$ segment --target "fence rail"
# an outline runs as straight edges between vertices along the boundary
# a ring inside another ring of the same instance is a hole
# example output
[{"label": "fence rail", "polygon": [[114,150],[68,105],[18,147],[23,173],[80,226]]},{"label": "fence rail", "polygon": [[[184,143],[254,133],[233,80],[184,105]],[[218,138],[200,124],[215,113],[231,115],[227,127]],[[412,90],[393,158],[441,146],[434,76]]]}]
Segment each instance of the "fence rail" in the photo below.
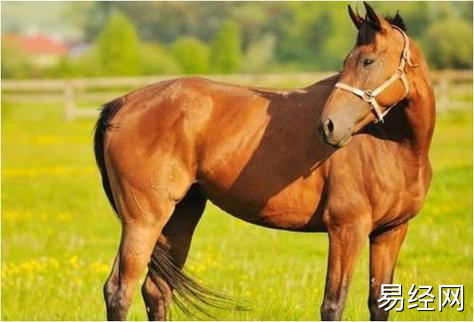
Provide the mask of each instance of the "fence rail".
[{"label": "fence rail", "polygon": [[[65,80],[2,80],[2,99],[6,101],[20,102],[24,101],[47,102],[60,102],[64,104],[64,115],[67,120],[72,120],[79,117],[92,117],[97,115],[97,108],[78,108],[79,102],[83,101],[90,102],[106,102],[131,90],[137,88],[167,79],[178,77],[179,76],[161,76],[77,79]],[[435,87],[438,109],[443,110],[468,107],[472,102],[456,98],[472,94],[472,81],[473,75],[471,70],[443,70],[441,71],[432,71],[431,76]],[[286,86],[290,87],[305,86],[334,74],[334,72],[320,72],[318,73],[271,74],[246,74],[224,75],[212,75],[207,77],[215,80],[246,85],[256,85],[280,87]]]}]

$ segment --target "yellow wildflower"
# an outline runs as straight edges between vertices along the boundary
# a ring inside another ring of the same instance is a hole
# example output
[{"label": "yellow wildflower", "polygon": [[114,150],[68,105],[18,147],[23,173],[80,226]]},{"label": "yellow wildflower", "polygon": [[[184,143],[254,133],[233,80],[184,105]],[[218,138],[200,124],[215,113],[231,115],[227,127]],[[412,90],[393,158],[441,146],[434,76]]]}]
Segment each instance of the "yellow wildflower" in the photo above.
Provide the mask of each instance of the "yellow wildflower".
[{"label": "yellow wildflower", "polygon": [[57,215],[57,219],[60,221],[66,222],[71,220],[72,218],[71,214],[65,213],[60,213]]},{"label": "yellow wildflower", "polygon": [[51,258],[49,259],[49,263],[51,267],[51,268],[56,269],[60,268],[59,267],[59,263],[55,258]]},{"label": "yellow wildflower", "polygon": [[79,266],[79,257],[76,255],[72,256],[69,260],[69,263],[73,269],[77,269]]},{"label": "yellow wildflower", "polygon": [[109,266],[103,263],[99,260],[97,260],[89,265],[92,270],[98,273],[108,272],[109,270]]}]

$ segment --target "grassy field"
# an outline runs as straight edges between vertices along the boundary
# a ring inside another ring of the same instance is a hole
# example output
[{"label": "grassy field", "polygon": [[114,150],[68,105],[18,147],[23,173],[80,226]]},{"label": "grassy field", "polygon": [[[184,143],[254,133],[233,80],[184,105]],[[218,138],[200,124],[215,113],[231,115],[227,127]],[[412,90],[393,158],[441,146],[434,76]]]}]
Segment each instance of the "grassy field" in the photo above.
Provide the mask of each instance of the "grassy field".
[{"label": "grassy field", "polygon": [[[2,255],[1,260],[2,320],[101,320],[105,318],[102,288],[117,248],[120,231],[119,222],[113,214],[101,189],[91,147],[93,119],[63,122],[61,105],[33,104],[10,104],[2,102]],[[212,311],[219,319],[260,320],[319,320],[326,271],[327,239],[326,234],[307,234],[276,231],[250,225],[225,214],[210,203],[196,232],[187,266],[188,270],[214,288],[248,300],[251,308],[248,312]],[[395,282],[403,284],[405,301],[411,284],[435,286],[433,294],[437,296],[438,284],[461,284],[465,285],[464,312],[458,312],[453,308],[446,308],[441,312],[420,312],[415,309],[390,314],[392,320],[472,320],[472,257],[472,109],[439,114],[431,155],[434,171],[432,186],[422,213],[412,221],[397,267]],[[367,246],[358,264],[349,294],[343,319],[358,320],[369,319],[366,304],[368,289],[368,253]],[[142,298],[137,292],[129,315],[129,319],[142,320],[146,318]],[[173,307],[172,319],[187,319]]]}]

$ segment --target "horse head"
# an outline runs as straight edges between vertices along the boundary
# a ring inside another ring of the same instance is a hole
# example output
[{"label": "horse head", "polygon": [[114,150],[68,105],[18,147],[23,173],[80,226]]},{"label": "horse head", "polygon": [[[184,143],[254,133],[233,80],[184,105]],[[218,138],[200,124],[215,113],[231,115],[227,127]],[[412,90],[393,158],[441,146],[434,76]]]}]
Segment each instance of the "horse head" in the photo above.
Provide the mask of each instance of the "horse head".
[{"label": "horse head", "polygon": [[410,42],[405,33],[405,27],[402,19],[398,13],[392,18],[385,18],[377,14],[365,1],[366,17],[362,18],[348,6],[350,16],[358,31],[357,42],[345,59],[339,79],[324,106],[319,122],[319,129],[322,137],[325,142],[335,147],[341,147],[347,144],[356,133],[372,122],[383,122],[385,116],[391,108],[409,95],[410,89],[406,74],[407,68],[414,66],[410,57]]}]

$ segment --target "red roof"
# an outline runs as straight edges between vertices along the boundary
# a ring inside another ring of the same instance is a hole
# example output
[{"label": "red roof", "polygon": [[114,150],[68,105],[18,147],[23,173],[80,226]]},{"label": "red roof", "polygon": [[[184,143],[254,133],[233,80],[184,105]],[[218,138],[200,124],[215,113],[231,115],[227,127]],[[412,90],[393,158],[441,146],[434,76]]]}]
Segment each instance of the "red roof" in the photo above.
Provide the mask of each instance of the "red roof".
[{"label": "red roof", "polygon": [[7,39],[17,43],[26,53],[31,54],[55,54],[60,55],[65,54],[69,51],[67,45],[60,41],[54,38],[48,36],[37,34],[39,35],[7,35]]}]

